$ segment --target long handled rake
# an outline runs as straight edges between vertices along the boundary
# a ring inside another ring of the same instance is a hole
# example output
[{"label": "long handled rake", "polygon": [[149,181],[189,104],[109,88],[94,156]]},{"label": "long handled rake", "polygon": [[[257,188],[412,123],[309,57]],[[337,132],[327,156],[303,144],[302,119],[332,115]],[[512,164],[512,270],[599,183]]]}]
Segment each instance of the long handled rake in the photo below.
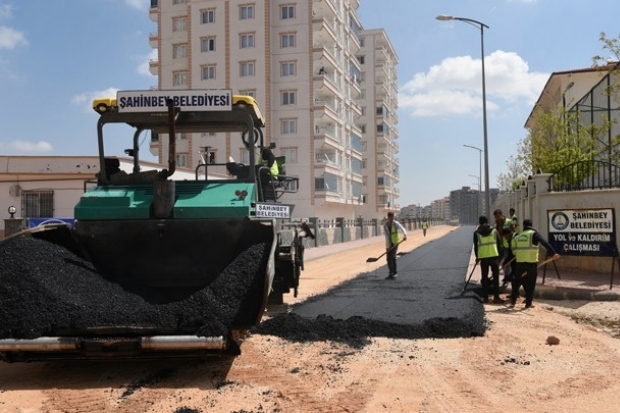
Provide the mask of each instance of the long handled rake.
[{"label": "long handled rake", "polygon": [[[537,265],[537,268],[539,268],[546,264],[555,260],[553,257],[551,257],[543,261]],[[527,276],[527,272],[525,272],[520,276],[524,277]]]},{"label": "long handled rake", "polygon": [[476,261],[474,266],[471,271],[464,287],[461,293],[462,296],[465,292],[469,284],[473,274],[478,264],[478,261]]},{"label": "long handled rake", "polygon": [[401,241],[391,247],[379,256],[377,257],[371,257],[367,258],[366,262],[369,263],[378,261],[379,259],[395,248],[403,242],[404,241]]}]

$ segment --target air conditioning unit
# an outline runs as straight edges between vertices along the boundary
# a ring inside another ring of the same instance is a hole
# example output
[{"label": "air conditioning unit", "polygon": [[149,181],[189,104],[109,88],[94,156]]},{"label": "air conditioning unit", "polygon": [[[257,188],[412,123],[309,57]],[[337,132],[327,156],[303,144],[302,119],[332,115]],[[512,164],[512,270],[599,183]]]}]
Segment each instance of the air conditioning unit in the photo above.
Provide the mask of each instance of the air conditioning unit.
[{"label": "air conditioning unit", "polygon": [[21,187],[18,185],[11,185],[9,189],[9,195],[12,197],[19,197],[21,194]]}]

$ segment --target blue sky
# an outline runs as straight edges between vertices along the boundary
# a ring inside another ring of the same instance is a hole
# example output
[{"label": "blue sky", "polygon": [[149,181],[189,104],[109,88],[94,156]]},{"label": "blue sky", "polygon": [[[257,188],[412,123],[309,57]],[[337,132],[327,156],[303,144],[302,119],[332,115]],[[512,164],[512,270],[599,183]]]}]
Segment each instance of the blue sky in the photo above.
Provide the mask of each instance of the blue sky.
[{"label": "blue sky", "polygon": [[[469,145],[483,149],[480,44],[480,29],[458,21],[437,21],[435,16],[445,14],[481,21],[491,28],[484,31],[490,185],[495,188],[497,176],[506,169],[506,160],[517,152],[517,143],[528,134],[523,126],[544,85],[552,72],[591,67],[593,55],[604,54],[599,37],[602,31],[612,38],[619,37],[617,18],[620,6],[616,0],[378,0],[362,0],[358,12],[364,28],[385,28],[398,55],[400,175],[400,205],[426,204],[464,186],[477,188],[480,164],[478,151],[462,146]],[[156,84],[156,78],[148,73],[148,61],[153,52],[148,43],[148,34],[156,31],[156,26],[148,17],[149,0],[0,0],[0,155],[96,155],[96,114],[89,108],[92,98],[117,89],[146,89]],[[119,139],[119,149],[126,143]]]}]

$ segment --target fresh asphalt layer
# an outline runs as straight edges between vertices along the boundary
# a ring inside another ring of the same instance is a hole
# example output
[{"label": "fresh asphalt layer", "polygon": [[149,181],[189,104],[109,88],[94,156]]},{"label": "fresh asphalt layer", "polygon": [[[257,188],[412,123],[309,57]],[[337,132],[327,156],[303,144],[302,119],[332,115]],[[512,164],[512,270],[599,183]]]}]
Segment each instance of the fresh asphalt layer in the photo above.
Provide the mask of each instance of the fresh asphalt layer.
[{"label": "fresh asphalt layer", "polygon": [[479,325],[484,323],[484,309],[477,296],[471,293],[461,294],[464,285],[463,276],[467,271],[470,261],[472,241],[472,230],[461,227],[438,239],[429,242],[406,254],[400,255],[397,261],[398,275],[395,280],[385,280],[387,271],[385,266],[373,271],[364,273],[331,289],[327,292],[295,305],[291,309],[292,313],[305,318],[314,318],[324,315],[339,319],[346,319],[356,317],[383,322],[408,325],[417,325],[433,319],[461,319],[465,322]]}]

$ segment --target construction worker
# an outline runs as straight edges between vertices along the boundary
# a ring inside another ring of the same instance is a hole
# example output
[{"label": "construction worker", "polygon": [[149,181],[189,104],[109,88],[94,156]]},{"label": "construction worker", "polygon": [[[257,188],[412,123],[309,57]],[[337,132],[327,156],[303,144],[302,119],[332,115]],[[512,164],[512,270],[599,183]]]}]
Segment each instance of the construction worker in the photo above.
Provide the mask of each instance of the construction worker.
[{"label": "construction worker", "polygon": [[490,281],[488,276],[490,267],[493,277],[493,287],[492,291],[494,299],[493,302],[497,304],[504,302],[499,295],[499,265],[498,261],[499,253],[502,243],[501,238],[497,230],[489,225],[487,216],[479,216],[479,224],[474,234],[473,240],[474,244],[474,251],[476,258],[476,263],[480,263],[481,275],[481,281],[483,292],[483,303],[489,303],[489,287]]},{"label": "construction worker", "polygon": [[428,224],[426,220],[425,219],[422,223],[423,236],[425,237],[426,235],[427,230],[428,226]]},{"label": "construction worker", "polygon": [[505,285],[512,281],[511,274],[511,268],[509,265],[505,265],[510,261],[510,241],[512,232],[511,229],[511,220],[505,217],[500,209],[496,209],[493,214],[495,219],[495,227],[500,236],[502,243],[499,253],[499,266],[503,269],[504,277],[501,284]]},{"label": "construction worker", "polygon": [[397,269],[396,260],[398,245],[407,239],[407,231],[401,223],[394,219],[394,213],[390,211],[387,215],[387,219],[384,225],[384,229],[386,248],[386,257],[389,273],[386,279],[394,280],[397,276]]},{"label": "construction worker", "polygon": [[518,216],[516,214],[516,210],[513,208],[509,208],[509,213],[511,221],[512,230],[517,233],[520,232],[520,228],[518,220]]},{"label": "construction worker", "polygon": [[522,284],[525,292],[525,309],[531,308],[536,284],[539,253],[539,245],[544,246],[553,260],[559,259],[560,255],[556,253],[552,246],[533,228],[531,219],[525,219],[523,222],[523,231],[514,236],[511,243],[511,247],[516,259],[516,267],[513,276],[510,306],[514,308],[519,293],[519,289]]},{"label": "construction worker", "polygon": [[279,168],[275,156],[269,147],[259,148],[258,143],[256,147],[259,149],[257,164],[261,164],[268,167],[271,173],[271,175],[275,177],[279,175]]}]

